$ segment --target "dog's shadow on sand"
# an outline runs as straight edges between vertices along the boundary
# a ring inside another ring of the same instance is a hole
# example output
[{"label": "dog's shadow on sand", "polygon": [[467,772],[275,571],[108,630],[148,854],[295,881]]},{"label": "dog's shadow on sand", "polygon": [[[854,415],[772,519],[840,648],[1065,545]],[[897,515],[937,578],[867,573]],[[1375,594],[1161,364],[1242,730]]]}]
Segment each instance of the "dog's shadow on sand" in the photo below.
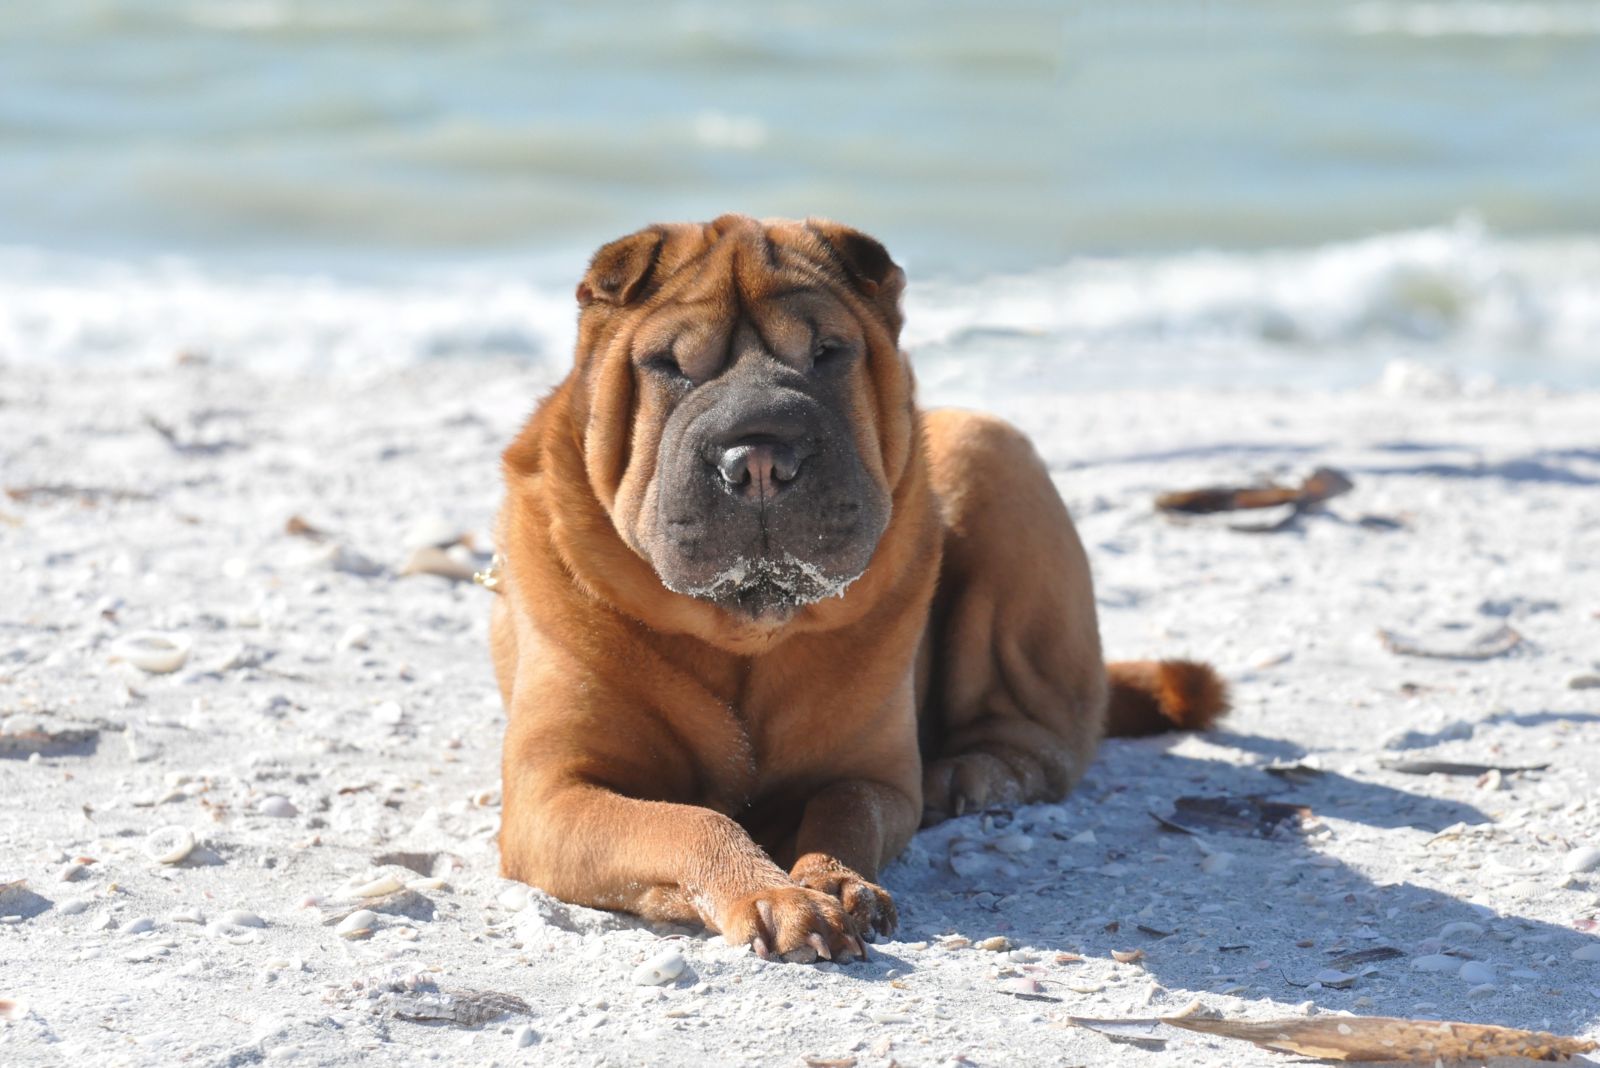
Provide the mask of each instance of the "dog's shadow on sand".
[{"label": "dog's shadow on sand", "polygon": [[[1125,982],[1141,971],[1163,988],[1291,1003],[1312,1000],[1321,1008],[1371,1015],[1450,1019],[1576,1033],[1600,1017],[1600,965],[1573,958],[1576,950],[1600,943],[1595,934],[1472,903],[1479,888],[1529,903],[1530,911],[1578,915],[1600,887],[1600,875],[1563,890],[1560,863],[1522,871],[1496,864],[1496,841],[1513,834],[1476,806],[1404,789],[1415,778],[1371,768],[1397,786],[1322,770],[1281,777],[1252,766],[1179,755],[1170,739],[1108,743],[1084,783],[1064,803],[969,816],[925,830],[883,877],[900,906],[903,940],[937,940],[953,933],[976,940],[999,934],[1036,953],[1050,980],[1073,985],[1073,969],[1102,975],[1113,955],[1144,951],[1140,960],[1115,965]],[[1167,828],[1150,813],[1170,811],[1179,797],[1260,798],[1310,809],[1309,833],[1283,828],[1261,835],[1216,829],[1193,836]],[[1211,741],[1279,760],[1293,760],[1302,752],[1284,742],[1219,732]],[[1338,858],[1353,839],[1374,855],[1373,868],[1394,874],[1388,855],[1403,850],[1408,878],[1376,877]],[[1105,1014],[1105,1003],[1068,994],[1085,1015]],[[1086,966],[1055,959],[1059,951],[1083,956]],[[1512,808],[1505,793],[1484,796]],[[1540,900],[1556,893],[1583,900]]]}]

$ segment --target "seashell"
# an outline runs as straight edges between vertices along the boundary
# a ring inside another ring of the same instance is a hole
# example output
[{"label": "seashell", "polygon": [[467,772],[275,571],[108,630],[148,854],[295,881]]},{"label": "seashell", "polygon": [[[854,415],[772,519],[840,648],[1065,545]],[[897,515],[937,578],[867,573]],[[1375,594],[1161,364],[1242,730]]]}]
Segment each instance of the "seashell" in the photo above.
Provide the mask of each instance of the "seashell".
[{"label": "seashell", "polygon": [[8,997],[0,997],[0,1020],[19,1020],[28,1015],[29,1007],[27,1003],[19,999]]},{"label": "seashell", "polygon": [[973,943],[973,948],[993,952],[1000,952],[1009,950],[1013,948],[1012,944],[1009,939],[1004,936],[994,936]]},{"label": "seashell", "polygon": [[156,921],[149,917],[139,917],[126,922],[119,927],[118,934],[129,935],[141,934],[154,929]]},{"label": "seashell", "polygon": [[951,856],[948,862],[951,868],[957,875],[968,878],[988,872],[991,866],[990,861],[980,854],[975,852],[963,852]]},{"label": "seashell", "polygon": [[340,937],[347,939],[356,939],[368,937],[371,933],[378,919],[377,914],[371,910],[361,909],[350,914],[335,927],[335,933]]},{"label": "seashell", "polygon": [[1461,963],[1458,958],[1440,954],[1434,954],[1414,958],[1411,963],[1412,970],[1427,972],[1436,972],[1455,971],[1459,970]]},{"label": "seashell", "polygon": [[368,882],[352,885],[347,884],[337,895],[346,900],[380,897],[406,889],[405,883],[392,874],[386,873]]},{"label": "seashell", "polygon": [[1320,970],[1311,979],[1324,987],[1332,989],[1346,989],[1353,985],[1360,977],[1359,975],[1340,971],[1336,969],[1329,968]]},{"label": "seashell", "polygon": [[144,844],[144,850],[150,858],[162,864],[177,864],[189,856],[196,844],[192,833],[186,828],[174,825],[157,828],[148,835]]},{"label": "seashell", "polygon": [[1030,836],[1020,833],[1011,833],[995,839],[992,844],[995,849],[1002,853],[1009,855],[1016,855],[1031,850],[1035,843]]},{"label": "seashell", "polygon": [[1572,955],[1573,959],[1591,962],[1600,962],[1600,943],[1591,942],[1574,951]]},{"label": "seashell", "polygon": [[280,795],[272,795],[262,799],[256,806],[256,810],[259,815],[274,818],[291,818],[299,814],[297,807],[286,798]]},{"label": "seashell", "polygon": [[676,948],[669,948],[639,965],[633,973],[632,979],[636,985],[659,986],[674,981],[685,970],[686,962],[680,950]]},{"label": "seashell", "polygon": [[372,710],[371,715],[376,722],[391,726],[397,726],[404,722],[405,714],[403,707],[397,701],[389,700],[378,703]]},{"label": "seashell", "polygon": [[1574,849],[1566,855],[1563,866],[1565,872],[1574,874],[1592,872],[1600,869],[1600,848],[1590,846]]},{"label": "seashell", "polygon": [[167,918],[171,923],[205,924],[204,916],[200,909],[192,907],[175,911],[169,914]]},{"label": "seashell", "polygon": [[1495,973],[1493,967],[1482,962],[1476,961],[1469,961],[1461,965],[1457,976],[1462,980],[1475,985],[1489,984],[1495,979]]},{"label": "seashell", "polygon": [[336,642],[336,648],[343,650],[365,650],[369,648],[373,635],[371,628],[362,623],[356,623],[347,628]]},{"label": "seashell", "polygon": [[218,922],[224,924],[243,927],[262,928],[267,926],[266,921],[256,914],[250,911],[237,909],[225,912],[218,918]]},{"label": "seashell", "polygon": [[460,582],[472,581],[477,569],[475,562],[465,561],[436,546],[427,546],[414,550],[402,565],[399,572],[403,576],[422,574],[432,574]]},{"label": "seashell", "polygon": [[502,891],[496,898],[497,902],[504,908],[510,911],[519,911],[527,906],[529,899],[528,887],[523,886],[511,886]]},{"label": "seashell", "polygon": [[538,1036],[531,1026],[524,1024],[518,1026],[513,1033],[512,1040],[515,1048],[525,1048],[534,1044]]},{"label": "seashell", "polygon": [[362,577],[376,577],[384,572],[383,566],[357,551],[340,544],[331,542],[318,546],[302,556],[303,565],[311,569],[325,568]]},{"label": "seashell", "polygon": [[402,540],[404,545],[415,548],[429,547],[444,550],[470,539],[470,535],[463,532],[458,525],[442,515],[420,517],[407,531]]},{"label": "seashell", "polygon": [[1463,921],[1459,921],[1446,924],[1440,930],[1438,936],[1439,940],[1448,940],[1457,935],[1464,935],[1468,937],[1478,937],[1484,934],[1484,928],[1479,924]]},{"label": "seashell", "polygon": [[187,662],[193,643],[187,636],[145,631],[126,635],[113,641],[110,648],[111,658],[128,663],[150,674],[164,674],[176,671]]}]

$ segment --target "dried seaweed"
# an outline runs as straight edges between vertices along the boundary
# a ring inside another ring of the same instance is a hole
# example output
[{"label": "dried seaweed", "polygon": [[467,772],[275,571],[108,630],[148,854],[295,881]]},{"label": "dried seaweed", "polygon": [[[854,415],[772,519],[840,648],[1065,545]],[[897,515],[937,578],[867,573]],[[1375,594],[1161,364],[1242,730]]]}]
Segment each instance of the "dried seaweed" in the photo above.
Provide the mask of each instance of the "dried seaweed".
[{"label": "dried seaweed", "polygon": [[385,1002],[389,1014],[399,1019],[421,1022],[436,1022],[465,1027],[474,1027],[510,1014],[528,1015],[531,1010],[527,1002],[517,996],[493,991],[462,988],[451,990],[403,992],[386,995]]},{"label": "dried seaweed", "polygon": [[1345,969],[1350,967],[1399,958],[1405,955],[1402,950],[1392,947],[1375,947],[1373,948],[1345,953],[1328,961],[1328,967],[1336,969]]},{"label": "dried seaweed", "polygon": [[123,726],[105,721],[82,722],[60,720],[54,717],[19,717],[0,725],[0,757],[25,757],[37,753],[42,756],[87,755],[95,751],[101,733],[106,730],[121,731]]},{"label": "dried seaweed", "polygon": [[149,501],[155,498],[147,492],[110,487],[101,487],[62,483],[50,483],[6,487],[4,492],[11,500],[21,503],[28,503],[37,500],[73,498],[85,505],[96,505],[103,500],[122,501]]}]

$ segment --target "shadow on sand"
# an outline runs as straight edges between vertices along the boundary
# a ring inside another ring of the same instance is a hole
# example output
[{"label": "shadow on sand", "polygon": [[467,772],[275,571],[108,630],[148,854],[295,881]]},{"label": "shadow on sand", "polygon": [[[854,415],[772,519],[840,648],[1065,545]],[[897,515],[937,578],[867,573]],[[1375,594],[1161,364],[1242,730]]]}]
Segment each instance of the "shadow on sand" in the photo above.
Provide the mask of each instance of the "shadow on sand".
[{"label": "shadow on sand", "polygon": [[[1600,965],[1574,959],[1574,951],[1600,940],[1580,930],[1473,903],[1480,889],[1528,905],[1557,892],[1573,897],[1569,907],[1540,906],[1529,911],[1578,913],[1600,884],[1594,877],[1586,894],[1561,889],[1560,863],[1537,872],[1498,868],[1495,842],[1518,832],[1497,831],[1487,814],[1470,804],[1432,797],[1404,788],[1422,779],[1372,770],[1398,786],[1326,772],[1294,783],[1254,767],[1177,755],[1171,739],[1107,743],[1085,782],[1061,806],[1035,806],[968,817],[927,830],[883,878],[901,906],[902,939],[1005,934],[1014,944],[1105,959],[1114,951],[1144,950],[1139,966],[1160,986],[1294,1003],[1313,998],[1320,1007],[1373,1015],[1453,1019],[1579,1033],[1600,1016]],[[1332,820],[1326,848],[1317,836],[1282,829],[1266,838],[1214,833],[1195,838],[1165,829],[1148,811],[1169,808],[1179,796],[1260,797],[1310,808],[1315,822]],[[1033,848],[1010,856],[990,848],[987,868],[956,875],[949,862],[951,852],[1016,832],[1030,836]],[[1312,978],[1342,955],[1388,947],[1401,954],[1343,969],[1361,975],[1346,989],[1320,988]],[[1219,732],[1210,741],[1275,759],[1294,760],[1302,751],[1273,739]],[[1373,869],[1394,872],[1393,852],[1404,851],[1407,871],[1422,880],[1380,879],[1337,858],[1354,842],[1373,857]],[[1492,988],[1458,970],[1470,960],[1493,968]],[[1231,854],[1208,875],[1200,866],[1206,851]],[[1095,842],[1072,841],[1088,828],[1096,831]],[[1459,895],[1436,888],[1442,882],[1460,886]],[[1544,723],[1539,714],[1516,719]]]}]

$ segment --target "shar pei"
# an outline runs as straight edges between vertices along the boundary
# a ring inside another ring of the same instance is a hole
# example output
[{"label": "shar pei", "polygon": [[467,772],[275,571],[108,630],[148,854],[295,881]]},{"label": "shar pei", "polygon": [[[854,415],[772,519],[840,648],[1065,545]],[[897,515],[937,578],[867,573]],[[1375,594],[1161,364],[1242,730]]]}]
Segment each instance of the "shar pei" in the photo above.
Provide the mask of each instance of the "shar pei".
[{"label": "shar pei", "polygon": [[708,224],[656,225],[601,247],[577,289],[578,335],[571,373],[542,402],[502,458],[507,496],[499,519],[491,649],[508,717],[503,759],[502,872],[570,902],[707,928],[761,955],[842,960],[866,954],[861,940],[894,930],[897,907],[876,879],[921,825],[988,806],[1059,799],[1080,779],[1102,735],[1203,728],[1226,709],[1224,686],[1209,666],[1183,661],[1104,662],[1086,553],[1045,466],[1022,433],[991,415],[917,407],[911,365],[898,343],[904,274],[877,240],[840,224],[723,217]]}]

